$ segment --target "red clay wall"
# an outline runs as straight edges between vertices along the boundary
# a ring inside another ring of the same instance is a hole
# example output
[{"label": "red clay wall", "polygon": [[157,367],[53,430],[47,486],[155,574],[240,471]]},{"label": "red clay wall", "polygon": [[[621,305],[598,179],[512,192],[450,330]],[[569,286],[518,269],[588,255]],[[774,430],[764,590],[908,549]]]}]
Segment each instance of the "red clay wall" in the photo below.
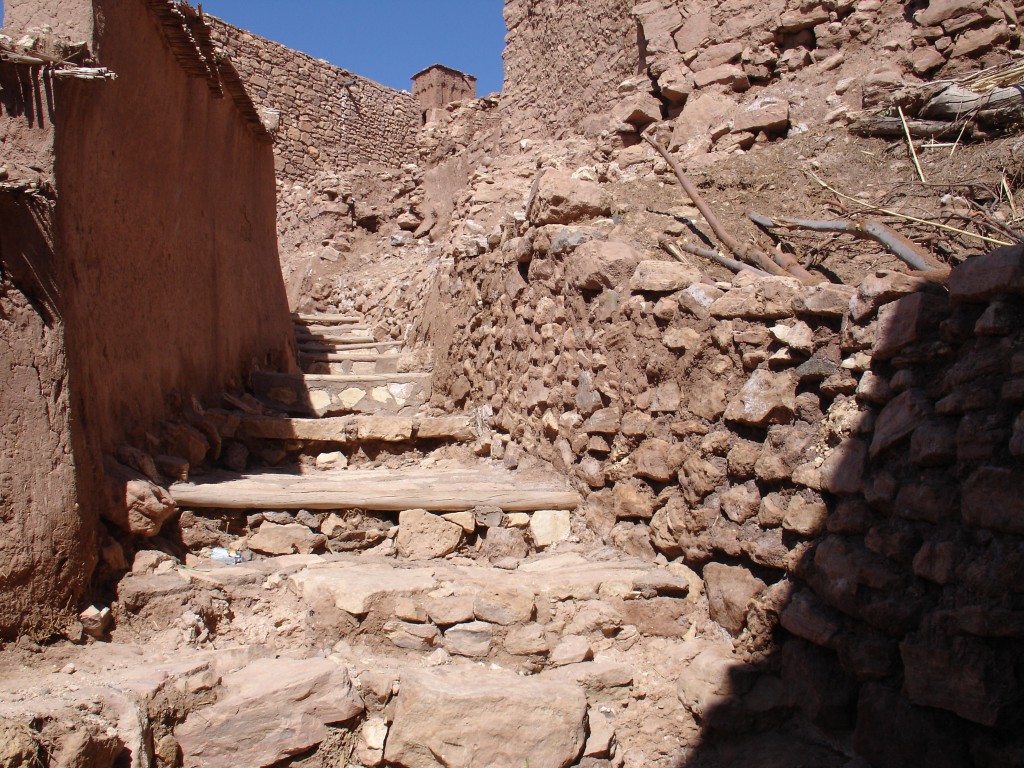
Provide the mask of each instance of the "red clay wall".
[{"label": "red clay wall", "polygon": [[[0,636],[57,631],[73,612],[94,565],[101,499],[100,457],[130,437],[141,437],[193,396],[209,399],[241,380],[255,366],[286,368],[294,358],[291,327],[276,246],[274,165],[271,143],[246,123],[232,98],[215,98],[205,77],[189,77],[172,51],[158,20],[143,0],[97,0],[90,4],[99,20],[91,47],[99,62],[119,74],[114,82],[49,81],[36,72],[36,95],[44,101],[43,120],[5,108],[0,135],[31,135],[33,156],[46,157],[52,145],[55,206],[51,220],[37,226],[41,240],[52,243],[53,257],[25,245],[34,235],[12,236],[10,221],[25,221],[25,207],[6,196],[2,216],[4,277],[18,286],[4,284],[0,364],[5,380],[0,408],[3,503],[0,553],[8,570],[0,570]],[[37,252],[49,270],[25,269],[25,252]],[[18,386],[7,387],[8,369]]]}]

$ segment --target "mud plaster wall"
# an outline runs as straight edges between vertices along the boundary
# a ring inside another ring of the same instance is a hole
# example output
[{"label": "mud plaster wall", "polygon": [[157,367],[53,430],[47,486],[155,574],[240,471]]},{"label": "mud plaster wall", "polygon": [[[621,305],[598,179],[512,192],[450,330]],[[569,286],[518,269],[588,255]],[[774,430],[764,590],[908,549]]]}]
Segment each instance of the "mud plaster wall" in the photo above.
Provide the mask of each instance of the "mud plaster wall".
[{"label": "mud plaster wall", "polygon": [[421,123],[419,105],[411,94],[389,88],[210,17],[216,38],[227,48],[256,107],[280,111],[280,124],[275,137],[276,169],[280,180],[301,181],[319,172],[349,170],[362,163],[377,163],[391,168],[416,161],[416,136]]},{"label": "mud plaster wall", "polygon": [[269,144],[257,142],[229,100],[213,98],[204,81],[186,77],[165,43],[157,21],[138,0],[96,0],[97,14],[106,20],[96,31],[95,52],[102,64],[120,74],[117,81],[97,87],[89,83],[72,83],[63,93],[57,115],[58,249],[68,264],[69,351],[85,430],[92,445],[109,449],[132,427],[149,427],[166,412],[166,394],[213,396],[253,365],[284,365],[290,346],[290,325],[276,250],[273,160]]},{"label": "mud plaster wall", "polygon": [[504,129],[507,140],[515,142],[522,138],[558,136],[577,132],[584,116],[607,109],[616,98],[618,83],[637,73],[639,59],[636,24],[630,15],[634,0],[595,0],[564,2],[560,0],[507,0],[504,11],[508,31],[504,55],[505,81],[503,93]]},{"label": "mud plaster wall", "polygon": [[[35,225],[36,234],[53,250],[40,269],[25,269],[26,238],[4,237],[5,276],[19,285],[5,289],[5,361],[24,383],[18,392],[3,391],[4,467],[4,522],[18,525],[11,554],[18,570],[4,575],[4,603],[25,611],[0,615],[2,633],[59,631],[55,617],[73,617],[94,564],[98,521],[105,496],[99,456],[129,439],[145,445],[145,433],[195,395],[208,401],[230,386],[240,386],[252,367],[290,368],[294,359],[293,339],[276,247],[273,155],[270,143],[259,141],[228,98],[214,98],[204,80],[188,77],[170,51],[158,21],[141,0],[95,0],[97,25],[91,47],[100,62],[120,75],[115,82],[49,81],[37,71],[16,90],[42,109],[9,110],[7,96],[0,131],[13,155],[53,161],[38,174],[57,188],[53,219]],[[4,214],[5,227],[23,218],[24,206]],[[76,475],[72,477],[68,443],[73,440]],[[61,321],[45,324],[36,307]]]},{"label": "mud plaster wall", "polygon": [[27,258],[34,259],[49,248],[25,207],[5,195],[0,204],[0,367],[4,383],[0,390],[0,559],[0,638],[23,633],[42,638],[64,630],[80,595],[84,592],[95,558],[94,522],[78,512],[63,323],[43,308],[38,290],[21,291],[13,282]]}]

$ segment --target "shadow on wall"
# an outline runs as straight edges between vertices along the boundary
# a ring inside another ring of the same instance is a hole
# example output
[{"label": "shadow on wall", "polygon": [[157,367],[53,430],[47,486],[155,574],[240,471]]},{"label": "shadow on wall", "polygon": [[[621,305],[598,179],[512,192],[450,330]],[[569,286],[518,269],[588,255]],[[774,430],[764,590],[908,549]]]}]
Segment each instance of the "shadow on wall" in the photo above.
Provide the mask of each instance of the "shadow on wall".
[{"label": "shadow on wall", "polygon": [[[758,768],[1014,767],[1024,765],[1021,639],[1024,635],[1024,466],[1024,323],[1024,251],[1018,246],[976,258],[954,271],[948,297],[944,286],[923,284],[893,293],[879,309],[871,370],[877,388],[859,434],[837,447],[829,471],[828,514],[820,535],[789,567],[790,586],[782,581],[776,604],[747,615],[748,632],[778,623],[774,644],[741,665],[731,658],[697,656],[692,690],[682,681],[679,690],[704,727],[703,743],[676,757],[677,767],[706,768],[742,765]],[[737,631],[740,646],[750,639]]]}]

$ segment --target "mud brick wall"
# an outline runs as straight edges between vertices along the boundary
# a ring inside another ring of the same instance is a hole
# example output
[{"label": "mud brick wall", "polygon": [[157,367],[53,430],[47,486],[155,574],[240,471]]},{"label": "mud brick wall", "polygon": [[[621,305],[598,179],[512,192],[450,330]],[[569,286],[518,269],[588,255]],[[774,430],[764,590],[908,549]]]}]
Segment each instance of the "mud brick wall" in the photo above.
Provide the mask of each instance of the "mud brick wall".
[{"label": "mud brick wall", "polygon": [[[286,368],[294,358],[294,341],[276,246],[274,160],[269,135],[247,120],[227,73],[207,68],[176,4],[132,0],[83,0],[83,15],[105,19],[87,42],[98,63],[118,73],[117,81],[88,82],[51,78],[39,67],[4,65],[0,70],[0,124],[7,177],[0,186],[0,303],[2,307],[0,366],[11,371],[0,404],[0,637],[73,635],[80,603],[101,549],[101,517],[113,521],[126,514],[126,485],[108,482],[102,459],[130,441],[143,447],[163,420],[242,383],[253,367]],[[20,4],[19,16],[37,23],[53,4]],[[223,87],[231,98],[214,96]]]},{"label": "mud brick wall", "polygon": [[[599,219],[611,211],[603,185],[549,170],[529,214],[507,216],[497,231],[480,234],[468,227],[453,248],[454,267],[438,289],[465,323],[456,329],[435,370],[435,402],[459,402],[493,415],[492,457],[514,467],[525,453],[541,457],[572,476],[587,499],[573,529],[641,557],[675,559],[702,572],[711,615],[733,638],[736,654],[754,674],[737,673],[732,696],[715,711],[693,712],[713,735],[797,712],[826,732],[841,732],[872,765],[1007,766],[1021,750],[1022,668],[1019,651],[1024,628],[1024,256],[1019,248],[975,258],[954,270],[948,287],[888,270],[867,275],[859,286],[803,285],[792,279],[743,274],[714,280],[696,261],[683,265],[616,237]],[[766,707],[766,688],[780,692]]]},{"label": "mud brick wall", "polygon": [[349,170],[362,163],[374,163],[395,168],[416,160],[416,136],[421,124],[420,106],[410,93],[392,89],[208,16],[216,38],[229,53],[257,107],[280,111],[280,124],[275,133],[276,171],[280,180],[299,181],[318,173]]},{"label": "mud brick wall", "polygon": [[505,50],[504,121],[505,138],[514,143],[522,138],[554,136],[577,132],[583,117],[604,110],[615,100],[619,83],[636,73],[639,61],[636,25],[630,14],[634,0],[571,0],[507,0],[504,11],[508,31]]}]

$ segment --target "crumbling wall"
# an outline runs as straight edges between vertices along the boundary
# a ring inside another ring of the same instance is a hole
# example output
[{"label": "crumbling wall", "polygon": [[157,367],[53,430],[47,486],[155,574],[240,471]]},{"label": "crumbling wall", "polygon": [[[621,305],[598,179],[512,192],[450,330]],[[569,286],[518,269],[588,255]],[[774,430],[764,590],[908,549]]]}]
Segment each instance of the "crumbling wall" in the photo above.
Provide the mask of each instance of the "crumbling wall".
[{"label": "crumbling wall", "polygon": [[580,123],[585,116],[603,111],[614,102],[620,82],[637,73],[639,62],[636,25],[630,14],[634,0],[572,0],[507,0],[504,11],[508,31],[504,55],[505,83],[503,91],[504,130],[508,141],[516,142],[523,138],[548,137],[580,132]]},{"label": "crumbling wall", "polygon": [[12,564],[0,580],[6,609],[0,614],[0,636],[29,632],[44,636],[66,630],[96,562],[100,516],[117,519],[101,457],[128,442],[144,448],[161,420],[200,399],[212,399],[228,388],[242,386],[246,373],[256,367],[288,368],[294,362],[294,342],[276,250],[273,154],[268,136],[247,121],[235,98],[217,98],[212,91],[230,84],[207,70],[183,25],[177,37],[161,21],[183,20],[175,6],[130,0],[95,0],[90,9],[104,21],[88,44],[100,63],[119,74],[116,82],[52,78],[43,67],[4,65],[1,124],[9,179],[2,184],[4,367],[10,362],[15,388],[5,386],[0,411],[3,428],[3,539]]},{"label": "crumbling wall", "polygon": [[229,53],[244,81],[249,94],[258,107],[279,111],[281,120],[275,136],[276,169],[281,180],[298,181],[317,173],[349,170],[362,163],[375,163],[389,167],[397,167],[416,160],[416,135],[421,123],[419,105],[411,94],[392,89],[210,17],[215,37]]},{"label": "crumbling wall", "polygon": [[[1020,249],[975,258],[955,269],[949,287],[885,270],[869,274],[858,287],[829,284],[808,287],[789,279],[742,274],[717,280],[700,267],[676,263],[628,239],[608,218],[616,208],[607,186],[552,169],[542,179],[527,213],[511,211],[494,230],[465,225],[453,248],[454,267],[439,289],[449,317],[462,318],[437,356],[434,399],[493,412],[492,457],[514,467],[525,453],[543,458],[574,478],[588,500],[573,529],[641,558],[678,560],[701,571],[712,617],[734,638],[735,652],[753,674],[739,673],[721,703],[692,710],[707,731],[706,752],[718,733],[751,733],[795,710],[823,732],[844,733],[872,765],[1008,765],[1020,753],[1021,665],[1015,652],[1024,633],[1021,585],[1024,539],[1019,499],[1024,487],[1023,256]],[[463,211],[481,208],[470,196]]]}]

